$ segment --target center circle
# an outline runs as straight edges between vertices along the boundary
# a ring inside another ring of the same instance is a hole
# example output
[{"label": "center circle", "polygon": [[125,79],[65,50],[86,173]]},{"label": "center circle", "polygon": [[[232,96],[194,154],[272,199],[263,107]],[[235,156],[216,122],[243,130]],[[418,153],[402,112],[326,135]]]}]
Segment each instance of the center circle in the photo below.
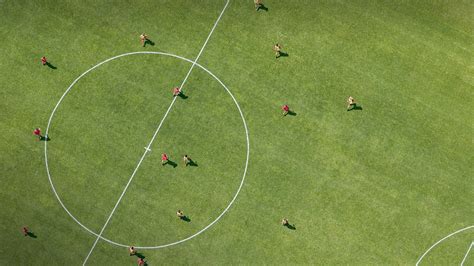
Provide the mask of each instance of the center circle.
[{"label": "center circle", "polygon": [[[55,113],[61,103],[65,97],[73,87],[80,79],[93,70],[106,63],[122,57],[140,54],[152,54],[166,56],[182,60],[192,64],[200,68],[214,78],[225,90],[229,94],[236,106],[241,117],[246,136],[246,159],[240,184],[232,199],[220,215],[209,224],[197,232],[187,237],[177,241],[166,244],[155,246],[142,246],[144,247],[135,246],[139,249],[156,249],[163,248],[179,244],[191,239],[199,235],[218,222],[221,217],[229,210],[239,194],[244,183],[248,167],[250,149],[248,129],[246,122],[240,107],[237,101],[231,92],[223,82],[215,75],[210,71],[195,61],[176,55],[163,52],[143,51],[141,52],[132,52],[118,55],[105,60],[97,64],[86,71],[74,80],[61,97],[54,108],[49,118],[49,119],[46,131],[46,136],[47,136]],[[48,161],[47,141],[45,141],[44,151],[45,153],[45,164],[49,182],[55,196],[60,204],[70,217],[84,229],[91,234],[111,244],[122,247],[133,246],[130,244],[124,244],[115,242],[100,235],[84,225],[67,209],[57,192],[51,177]]]}]

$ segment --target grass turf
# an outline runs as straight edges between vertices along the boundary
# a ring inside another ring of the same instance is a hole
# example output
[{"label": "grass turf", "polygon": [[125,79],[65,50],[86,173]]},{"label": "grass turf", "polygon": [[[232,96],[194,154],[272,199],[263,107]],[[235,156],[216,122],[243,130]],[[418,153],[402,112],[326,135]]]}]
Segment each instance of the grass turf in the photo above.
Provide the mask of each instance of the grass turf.
[{"label": "grass turf", "polygon": [[[303,264],[413,264],[436,240],[473,222],[472,91],[472,2],[419,1],[394,3],[389,1],[265,1],[268,11],[254,12],[252,3],[232,0],[198,62],[216,74],[234,93],[249,125],[251,156],[247,180],[234,206],[215,226],[191,241],[166,249],[143,252],[150,264],[298,263]],[[164,51],[194,59],[225,2],[221,1],[121,1],[116,3],[88,1],[5,1],[0,1],[0,30],[3,58],[0,62],[1,123],[5,137],[0,142],[3,182],[0,192],[1,210],[0,215],[1,263],[36,264],[81,264],[95,239],[72,221],[54,198],[44,168],[43,142],[35,142],[31,133],[35,126],[45,128],[53,106],[76,77],[100,61],[130,51]],[[80,80],[61,105],[53,121],[48,149],[52,175],[59,193],[72,213],[95,232],[101,229],[171,100],[171,88],[180,84],[190,64],[161,56],[135,55],[107,63]],[[143,245],[163,244],[192,234],[218,216],[238,187],[245,159],[245,137],[238,113],[227,93],[203,71],[195,68],[184,89],[189,98],[178,100],[103,235],[115,241]],[[459,263],[473,238],[472,230],[445,241],[425,258],[427,264]],[[91,264],[131,264],[136,262],[125,250],[100,241],[89,260]],[[198,162],[198,167],[162,167],[159,162],[162,149],[178,163],[185,152]],[[361,103],[363,110],[346,112],[344,100],[351,94]],[[271,50],[273,42],[280,42],[289,56],[275,59]],[[156,46],[139,47],[138,34],[146,31]],[[178,222],[174,214],[179,207],[191,217],[191,223]],[[39,238],[26,240],[19,231],[27,224]],[[280,105],[288,103],[297,115],[281,118]],[[286,216],[297,230],[284,230],[278,221]],[[57,69],[42,67],[38,59],[45,54]]]}]

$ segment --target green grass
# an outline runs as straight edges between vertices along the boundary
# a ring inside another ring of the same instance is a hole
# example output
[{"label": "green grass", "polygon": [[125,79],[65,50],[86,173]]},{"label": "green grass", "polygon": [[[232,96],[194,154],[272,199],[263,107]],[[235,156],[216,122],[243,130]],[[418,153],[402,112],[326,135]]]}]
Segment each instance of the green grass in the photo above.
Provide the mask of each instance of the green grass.
[{"label": "green grass", "polygon": [[[432,244],[452,232],[474,224],[473,139],[473,4],[468,1],[264,1],[269,10],[256,12],[251,1],[232,0],[198,61],[221,79],[236,97],[247,121],[250,140],[250,160],[245,184],[233,206],[213,227],[190,241],[165,249],[141,251],[150,264],[300,264],[413,265]],[[35,142],[31,131],[37,126],[45,130],[51,111],[72,81],[89,68],[111,56],[134,51],[161,51],[195,59],[226,1],[22,1],[0,0],[0,74],[0,123],[4,136],[0,142],[2,184],[0,191],[0,264],[41,265],[81,265],[96,239],[68,217],[52,193],[44,163],[44,142]],[[141,246],[163,245],[192,235],[210,223],[226,208],[239,186],[246,159],[246,136],[237,107],[220,84],[196,66],[184,87],[188,99],[178,99],[103,234],[113,241]],[[104,64],[79,80],[58,108],[51,125],[48,157],[52,179],[66,207],[86,226],[98,233],[104,224],[172,100],[171,89],[182,82],[191,63],[160,55],[132,55]],[[459,264],[474,238],[474,229],[445,240],[424,258],[424,265]],[[137,261],[123,249],[99,240],[88,262],[93,265],[133,265]],[[364,110],[346,112],[345,100],[350,94],[358,100]],[[275,59],[270,47],[277,41],[290,56]],[[179,167],[160,166],[160,153],[167,152]],[[145,31],[156,44],[141,48],[138,35]],[[182,167],[181,156],[187,153],[198,163],[198,167]],[[27,224],[38,237],[25,240],[19,229]],[[298,115],[281,117],[280,105],[287,103]],[[175,211],[182,208],[192,221],[188,223],[177,221]],[[39,58],[46,55],[57,70],[41,66]],[[283,229],[279,222],[286,216],[297,230]],[[474,262],[472,253],[466,265]]]}]

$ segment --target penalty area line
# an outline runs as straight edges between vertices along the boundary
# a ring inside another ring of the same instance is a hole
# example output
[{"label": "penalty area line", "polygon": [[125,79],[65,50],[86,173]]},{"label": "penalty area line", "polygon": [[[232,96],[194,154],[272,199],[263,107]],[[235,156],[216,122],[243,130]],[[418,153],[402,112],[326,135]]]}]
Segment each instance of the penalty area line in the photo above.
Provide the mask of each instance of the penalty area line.
[{"label": "penalty area line", "polygon": [[[83,266],[86,264],[108,224],[116,210],[127,190],[137,171],[140,166],[146,155],[151,150],[150,148],[156,137],[164,121],[168,115],[173,106],[176,101],[177,97],[174,97],[172,101],[160,123],[155,131],[153,136],[151,140],[145,150],[139,162],[133,172],[128,182],[110,214],[101,230],[98,235],[90,250],[83,263]],[[231,0],[227,0],[225,5],[206,39],[197,56],[180,86],[182,89],[193,69],[207,44],[217,25],[225,11],[230,1]]]}]

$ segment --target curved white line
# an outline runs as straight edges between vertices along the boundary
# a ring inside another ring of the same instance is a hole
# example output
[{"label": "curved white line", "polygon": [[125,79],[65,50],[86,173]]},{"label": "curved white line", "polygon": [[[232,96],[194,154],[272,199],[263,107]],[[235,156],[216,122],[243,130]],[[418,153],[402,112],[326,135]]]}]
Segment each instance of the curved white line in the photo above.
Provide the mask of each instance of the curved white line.
[{"label": "curved white line", "polygon": [[[248,129],[245,118],[239,104],[232,93],[224,83],[219,78],[206,68],[194,61],[180,56],[164,52],[146,51],[141,51],[137,52],[131,52],[115,56],[99,63],[88,70],[75,79],[73,82],[64,93],[54,108],[49,119],[46,131],[47,136],[51,125],[52,119],[58,107],[64,98],[78,81],[82,77],[99,66],[103,64],[125,56],[141,54],[155,54],[173,57],[194,64],[209,74],[220,83],[229,94],[235,103],[240,115],[241,116],[245,131],[247,144],[246,159],[242,180],[236,193],[231,201],[222,213],[210,224],[203,229],[192,235],[182,240],[167,244],[156,246],[135,247],[141,249],[157,249],[172,246],[194,238],[208,229],[218,221],[228,211],[235,201],[243,186],[246,177],[249,161],[250,149],[250,145]],[[85,230],[93,235],[99,237],[99,235],[81,223],[67,208],[61,200],[52,181],[51,174],[49,169],[47,151],[47,143],[45,140],[45,161],[49,182],[56,197],[60,204],[70,217]],[[128,247],[129,245],[118,243],[104,237],[100,236],[101,239],[111,244],[122,247]]]},{"label": "curved white line", "polygon": [[420,257],[416,263],[416,266],[420,265],[419,264],[425,256],[428,253],[436,246],[443,241],[448,238],[454,235],[469,229],[474,228],[474,225],[472,225],[467,227],[466,227],[450,234],[441,239],[434,244]]}]

